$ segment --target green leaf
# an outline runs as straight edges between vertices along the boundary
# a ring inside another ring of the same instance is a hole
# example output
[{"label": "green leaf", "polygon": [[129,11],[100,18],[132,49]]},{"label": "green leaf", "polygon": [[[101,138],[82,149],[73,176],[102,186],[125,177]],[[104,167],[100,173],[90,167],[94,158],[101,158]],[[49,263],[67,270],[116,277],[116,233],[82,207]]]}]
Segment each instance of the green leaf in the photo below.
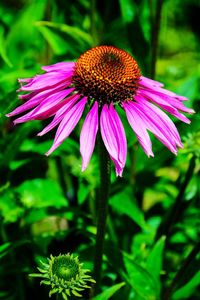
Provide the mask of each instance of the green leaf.
[{"label": "green leaf", "polygon": [[162,236],[157,242],[154,246],[152,250],[147,259],[147,263],[146,268],[148,272],[152,275],[157,283],[157,285],[160,293],[160,275],[162,268],[163,257],[163,253],[165,242],[166,237],[164,236]]},{"label": "green leaf", "polygon": [[36,23],[37,27],[44,26],[51,28],[57,29],[64,33],[69,35],[71,37],[76,40],[78,44],[82,44],[82,42],[87,45],[92,46],[93,45],[93,41],[91,36],[90,35],[79,28],[74,26],[70,26],[65,24],[61,24],[45,21],[41,21]]},{"label": "green leaf", "polygon": [[121,283],[115,285],[107,289],[100,294],[98,294],[95,298],[94,296],[93,300],[107,300],[111,298],[115,293],[125,285],[125,282],[121,282]]},{"label": "green leaf", "polygon": [[28,57],[32,59],[35,51],[35,47],[42,47],[42,42],[39,38],[39,34],[35,26],[35,22],[40,20],[43,17],[46,5],[46,0],[41,1],[31,1],[25,5],[23,7],[18,14],[16,12],[15,21],[12,25],[6,40],[6,47],[7,47],[10,60],[16,65],[21,65]]},{"label": "green leaf", "polygon": [[56,208],[65,207],[67,206],[67,199],[63,196],[60,188],[57,182],[49,179],[33,179],[35,180],[30,180],[22,183],[19,187],[16,188],[16,193],[17,191],[20,195],[21,200],[24,205],[28,208],[40,208],[52,206]]},{"label": "green leaf", "polygon": [[8,253],[11,246],[11,243],[4,243],[4,244],[0,246],[0,258],[1,258],[7,254]]},{"label": "green leaf", "polygon": [[11,244],[12,243],[6,243],[0,246],[0,258],[1,258],[7,255],[8,253],[13,251],[14,249],[24,245],[25,244],[29,242],[28,240],[21,240],[17,241]]},{"label": "green leaf", "polygon": [[118,213],[127,215],[128,216],[136,223],[142,228],[146,228],[146,224],[144,218],[144,216],[141,210],[139,209],[135,200],[131,194],[131,192],[129,189],[125,189],[124,191],[119,193],[115,195],[110,198],[109,203]]},{"label": "green leaf", "polygon": [[9,223],[16,222],[18,218],[19,218],[23,215],[24,211],[24,209],[18,205],[18,204],[14,196],[11,191],[6,191],[2,196],[1,194],[0,208],[0,212],[2,216],[5,223]]},{"label": "green leaf", "polygon": [[191,295],[192,295],[196,287],[197,288],[200,284],[200,271],[198,271],[188,283],[187,283],[182,287],[176,291],[173,295],[172,299],[174,300],[191,299],[192,299]]},{"label": "green leaf", "polygon": [[10,67],[12,67],[12,64],[9,59],[6,52],[5,42],[4,35],[4,29],[1,25],[0,27],[0,55],[6,64]]},{"label": "green leaf", "polygon": [[62,38],[57,32],[55,32],[50,28],[43,26],[38,26],[38,29],[44,37],[51,47],[53,51],[56,55],[62,55],[67,53],[69,49],[70,46],[69,43],[67,43],[66,39]]},{"label": "green leaf", "polygon": [[119,0],[121,11],[122,17],[124,22],[127,23],[132,22],[134,18],[136,10],[136,5],[135,7],[134,1],[130,0]]},{"label": "green leaf", "polygon": [[140,300],[157,300],[158,298],[158,290],[156,282],[149,272],[135,262],[128,254],[124,253],[123,254],[123,258],[126,270],[128,274],[129,275],[125,276],[128,282],[139,296],[143,298]]}]

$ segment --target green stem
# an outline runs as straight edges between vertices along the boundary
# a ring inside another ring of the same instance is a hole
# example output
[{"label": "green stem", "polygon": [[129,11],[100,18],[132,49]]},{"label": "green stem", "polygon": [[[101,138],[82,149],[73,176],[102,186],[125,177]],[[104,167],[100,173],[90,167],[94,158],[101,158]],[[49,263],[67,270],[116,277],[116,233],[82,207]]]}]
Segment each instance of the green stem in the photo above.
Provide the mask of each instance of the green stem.
[{"label": "green stem", "polygon": [[177,285],[187,272],[187,269],[191,263],[195,258],[199,252],[200,250],[200,242],[196,244],[196,245],[186,258],[178,272],[176,274],[169,287],[166,291],[164,295],[164,296],[163,300],[170,300],[173,292]]},{"label": "green stem", "polygon": [[96,0],[90,0],[90,29],[91,35],[93,39],[93,42],[94,46],[97,45],[97,40],[96,27],[95,23],[96,7]]},{"label": "green stem", "polygon": [[95,296],[98,293],[101,281],[102,265],[103,250],[105,233],[108,207],[108,201],[110,181],[110,159],[107,151],[103,143],[101,136],[99,134],[99,150],[100,172],[100,183],[98,203],[97,220],[97,227],[96,244],[95,248],[94,269],[94,277],[96,281],[94,292]]},{"label": "green stem", "polygon": [[57,293],[56,296],[56,300],[61,300],[62,299],[60,295],[60,294]]},{"label": "green stem", "polygon": [[[151,72],[151,78],[154,79],[155,77],[156,69],[156,65],[158,50],[158,41],[160,28],[161,20],[161,16],[162,8],[164,1],[165,0],[157,0],[156,6],[156,10],[155,15],[154,22],[152,22],[152,27],[153,25],[152,32],[151,45],[152,49],[151,60],[151,69],[150,74]],[[152,11],[151,14],[152,16]]]}]

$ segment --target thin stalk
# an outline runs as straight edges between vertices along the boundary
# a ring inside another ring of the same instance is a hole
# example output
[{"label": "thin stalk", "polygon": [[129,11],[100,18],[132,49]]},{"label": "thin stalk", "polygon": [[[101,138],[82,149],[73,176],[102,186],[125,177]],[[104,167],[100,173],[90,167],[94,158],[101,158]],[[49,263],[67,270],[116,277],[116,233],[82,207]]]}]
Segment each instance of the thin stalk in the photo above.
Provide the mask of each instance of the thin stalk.
[{"label": "thin stalk", "polygon": [[64,298],[59,294],[57,292],[56,296],[56,300],[62,300]]},{"label": "thin stalk", "polygon": [[186,258],[181,267],[175,276],[166,292],[165,292],[163,300],[170,300],[173,292],[179,282],[184,276],[185,273],[186,275],[187,269],[191,263],[191,261],[192,263],[199,252],[200,250],[200,242],[196,244],[196,245],[190,253]]},{"label": "thin stalk", "polygon": [[[158,43],[159,35],[161,20],[161,16],[162,8],[164,1],[165,0],[157,0],[156,6],[156,10],[155,15],[154,22],[152,22],[152,26],[153,26],[152,30],[151,49],[152,47],[151,62],[151,68],[150,72],[151,74],[151,78],[153,79],[155,78],[156,68],[156,64],[158,52]],[[152,11],[151,14],[152,16]]]},{"label": "thin stalk", "polygon": [[67,185],[65,179],[65,172],[63,166],[63,165],[61,157],[56,157],[55,162],[56,160],[56,164],[59,182],[63,193],[64,197],[67,198]]},{"label": "thin stalk", "polygon": [[183,182],[181,186],[177,197],[174,204],[170,210],[169,213],[166,218],[160,226],[158,230],[156,239],[159,239],[162,235],[166,235],[168,238],[168,236],[171,231],[172,227],[177,220],[180,216],[180,213],[182,204],[182,200],[186,189],[193,175],[193,174],[195,167],[195,157],[193,156],[190,161],[189,166],[187,171]]},{"label": "thin stalk", "polygon": [[95,23],[96,7],[96,0],[90,0],[90,32],[93,39],[94,46],[95,45],[97,45],[97,40],[96,27]]},{"label": "thin stalk", "polygon": [[[49,63],[51,59],[52,52],[48,42],[46,40],[45,45],[45,55],[43,59],[45,64],[49,64]],[[45,20],[47,21],[51,21],[52,17],[52,5],[51,0],[48,0],[46,5],[45,12]]]},{"label": "thin stalk", "polygon": [[108,201],[110,181],[110,159],[107,151],[104,145],[101,137],[99,133],[99,150],[100,172],[100,184],[98,201],[97,220],[97,227],[96,244],[95,248],[94,269],[94,279],[96,280],[96,284],[94,290],[94,291],[95,296],[98,292],[100,287],[101,280],[102,266],[102,261],[104,244],[104,240],[106,227],[106,223],[108,208]]}]

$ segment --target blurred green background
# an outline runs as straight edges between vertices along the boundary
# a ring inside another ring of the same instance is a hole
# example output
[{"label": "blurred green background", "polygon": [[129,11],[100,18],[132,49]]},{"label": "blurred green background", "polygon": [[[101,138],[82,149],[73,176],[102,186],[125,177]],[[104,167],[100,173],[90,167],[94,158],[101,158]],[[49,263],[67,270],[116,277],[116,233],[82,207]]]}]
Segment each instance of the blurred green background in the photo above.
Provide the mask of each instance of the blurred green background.
[{"label": "blurred green background", "polygon": [[[139,63],[144,76],[153,77],[164,83],[168,89],[190,98],[186,105],[195,109],[196,113],[191,117],[191,126],[174,120],[184,143],[184,149],[179,150],[177,158],[152,136],[155,158],[148,159],[137,142],[136,138],[125,120],[123,120],[127,136],[129,151],[122,179],[116,178],[113,168],[103,270],[103,278],[99,300],[113,299],[142,300],[170,299],[175,300],[189,299],[194,300],[200,299],[200,257],[199,253],[200,203],[199,175],[200,139],[199,113],[200,77],[200,0],[112,0],[108,1],[82,0],[43,0],[23,1],[7,0],[0,3],[0,137],[0,299],[48,299],[48,288],[39,285],[39,281],[28,277],[29,273],[35,272],[40,260],[43,260],[51,254],[56,255],[60,253],[76,253],[85,266],[92,270],[96,227],[96,198],[99,182],[99,172],[97,151],[94,153],[88,169],[82,174],[79,147],[80,122],[71,136],[48,158],[43,155],[52,143],[55,132],[50,133],[41,138],[35,136],[47,122],[36,121],[14,127],[11,121],[4,116],[20,103],[16,94],[17,78],[30,77],[41,72],[41,66],[62,61],[75,61],[81,53],[96,45],[113,45],[131,53]],[[87,292],[83,298],[88,299]],[[158,28],[159,38],[157,44]]]}]

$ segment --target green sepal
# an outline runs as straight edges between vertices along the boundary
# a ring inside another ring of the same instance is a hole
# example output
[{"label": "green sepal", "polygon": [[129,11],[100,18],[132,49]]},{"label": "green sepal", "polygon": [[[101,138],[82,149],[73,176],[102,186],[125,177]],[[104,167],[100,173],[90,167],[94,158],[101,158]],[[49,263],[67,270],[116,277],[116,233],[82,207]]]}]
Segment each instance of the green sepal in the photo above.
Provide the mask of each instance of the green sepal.
[{"label": "green sepal", "polygon": [[63,292],[62,291],[62,296],[64,300],[68,300],[68,299],[67,295]]},{"label": "green sepal", "polygon": [[71,293],[77,297],[81,297],[83,296],[74,290],[70,291],[73,292]]},{"label": "green sepal", "polygon": [[33,277],[44,278],[44,274],[34,273],[28,275],[31,277]]},{"label": "green sepal", "polygon": [[42,280],[40,283],[40,285],[43,284],[47,285],[51,285],[51,282],[46,280]]},{"label": "green sepal", "polygon": [[57,293],[58,291],[58,289],[56,288],[51,290],[50,289],[49,296],[50,297],[52,296],[50,295]]}]

